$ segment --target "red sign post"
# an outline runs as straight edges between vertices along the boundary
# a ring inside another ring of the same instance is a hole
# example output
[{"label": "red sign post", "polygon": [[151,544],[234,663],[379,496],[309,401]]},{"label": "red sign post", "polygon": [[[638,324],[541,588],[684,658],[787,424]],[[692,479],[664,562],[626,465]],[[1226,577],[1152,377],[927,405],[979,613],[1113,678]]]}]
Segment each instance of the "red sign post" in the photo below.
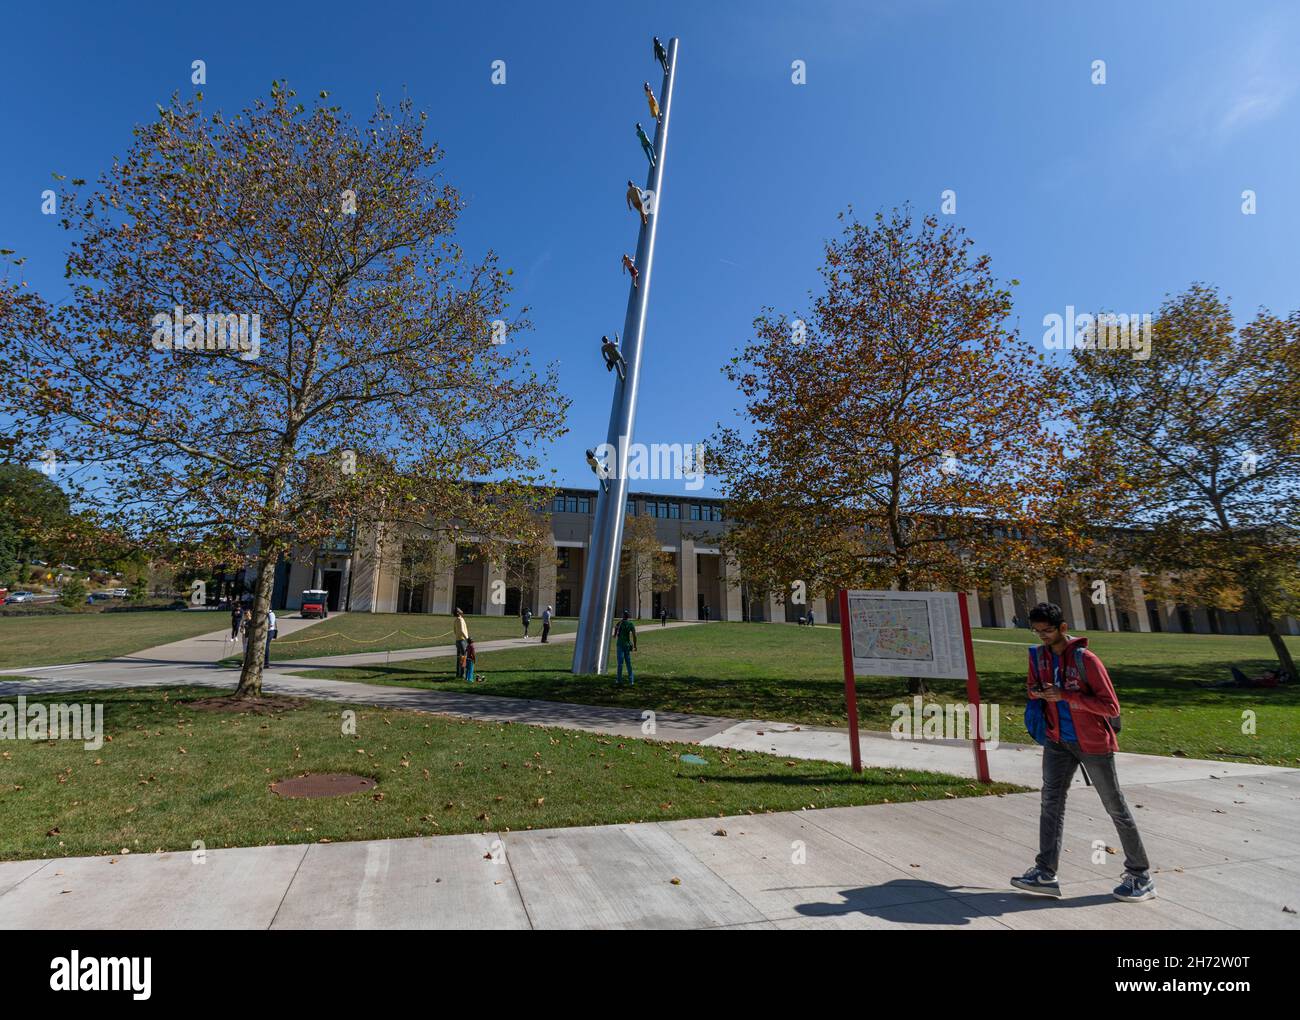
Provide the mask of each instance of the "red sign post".
[{"label": "red sign post", "polygon": [[[924,670],[910,663],[905,649],[897,653],[899,658],[888,658],[875,651],[869,653],[855,649],[849,596],[887,606],[893,602],[913,602],[917,621],[924,618],[933,630],[926,632],[932,655],[925,662],[924,672],[936,678],[965,679],[977,777],[984,783],[991,782],[980,712],[980,695],[972,642],[967,592],[955,593],[955,602],[959,615],[960,635],[952,633],[953,628],[951,595],[927,592],[853,592],[840,590],[839,605],[845,685],[845,698],[849,721],[852,771],[861,773],[862,767],[855,681],[857,673],[855,658],[859,664],[869,655],[871,675],[916,675]],[[939,608],[938,619],[932,619],[929,614]]]}]

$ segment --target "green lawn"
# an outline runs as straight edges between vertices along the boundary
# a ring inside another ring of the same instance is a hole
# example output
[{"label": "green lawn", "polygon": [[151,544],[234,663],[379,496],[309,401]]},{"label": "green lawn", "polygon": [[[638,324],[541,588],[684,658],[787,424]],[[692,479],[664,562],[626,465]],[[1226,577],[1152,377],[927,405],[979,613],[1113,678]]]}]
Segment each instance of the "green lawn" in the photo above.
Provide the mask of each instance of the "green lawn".
[{"label": "green lawn", "polygon": [[0,617],[0,669],[92,661],[111,658],[229,627],[229,614],[217,611],[161,610],[155,611],[78,613],[58,616]]},{"label": "green lawn", "polygon": [[[475,722],[417,712],[356,706],[355,736],[342,733],[343,705],[316,702],[266,715],[204,711],[187,707],[188,699],[214,697],[207,688],[147,689],[78,693],[79,703],[103,702],[105,743],[95,752],[78,742],[6,740],[0,753],[0,859],[190,850],[196,839],[212,848],[605,824],[1006,793],[1021,789],[1004,783],[985,788],[958,777],[911,771],[868,770],[858,778],[841,765],[520,725]],[[344,798],[283,800],[269,788],[274,780],[305,773],[348,772],[377,779],[377,788]],[[706,757],[704,766],[678,760],[684,752]]]},{"label": "green lawn", "polygon": [[[276,641],[272,651],[273,659],[294,659],[454,644],[453,617],[445,615],[352,613],[334,615],[302,632]],[[470,636],[477,642],[497,639],[522,637],[522,623],[517,617],[485,616],[467,616]],[[571,632],[576,628],[576,619],[567,618],[552,623],[552,634]],[[530,631],[530,640],[539,639],[541,631],[541,619],[534,619]],[[298,614],[285,612],[286,618]]]},{"label": "green lawn", "polygon": [[[760,624],[720,623],[661,631],[654,626],[643,627],[636,688],[615,688],[611,678],[571,676],[572,646],[521,648],[480,654],[478,667],[485,681],[472,686],[476,693],[833,726],[846,726],[838,626],[806,628]],[[1251,675],[1273,663],[1265,638],[1161,634],[1089,633],[1089,644],[1107,665],[1123,705],[1122,750],[1293,766],[1300,765],[1300,689],[1258,690],[1204,690],[1195,681],[1224,679],[1234,663]],[[983,701],[999,705],[1000,741],[1029,744],[1023,725],[1026,632],[981,628],[974,636],[998,643],[975,643]],[[447,658],[373,667],[311,671],[313,676],[462,691],[472,689],[454,679],[454,664]],[[908,700],[902,679],[861,677],[858,682],[859,718],[868,729],[888,730],[893,706]],[[965,701],[965,682],[936,682],[926,701]],[[1255,712],[1256,734],[1242,734],[1243,711]],[[1300,638],[1287,639],[1300,657]]]}]

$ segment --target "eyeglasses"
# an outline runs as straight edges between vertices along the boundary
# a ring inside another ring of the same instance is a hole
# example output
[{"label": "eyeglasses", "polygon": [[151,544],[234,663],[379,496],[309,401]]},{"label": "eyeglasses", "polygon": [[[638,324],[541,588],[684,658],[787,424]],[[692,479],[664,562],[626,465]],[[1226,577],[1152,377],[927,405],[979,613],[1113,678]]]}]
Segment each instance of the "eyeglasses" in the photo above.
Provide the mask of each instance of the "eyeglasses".
[{"label": "eyeglasses", "polygon": [[1050,626],[1044,629],[1041,629],[1037,627],[1031,627],[1034,633],[1040,636],[1047,636],[1058,630],[1058,626]]}]

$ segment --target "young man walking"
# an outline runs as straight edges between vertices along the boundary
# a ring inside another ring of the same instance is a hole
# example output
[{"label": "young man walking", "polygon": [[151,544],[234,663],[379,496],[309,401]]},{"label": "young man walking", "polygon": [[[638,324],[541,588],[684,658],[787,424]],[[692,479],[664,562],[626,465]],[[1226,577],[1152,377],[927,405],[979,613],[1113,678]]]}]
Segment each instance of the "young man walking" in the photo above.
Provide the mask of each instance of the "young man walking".
[{"label": "young man walking", "polygon": [[1114,823],[1125,854],[1125,874],[1112,895],[1125,902],[1141,902],[1156,896],[1146,854],[1134,818],[1120,788],[1114,759],[1118,745],[1112,720],[1119,716],[1120,706],[1108,673],[1099,658],[1086,648],[1086,638],[1070,638],[1061,608],[1053,603],[1040,603],[1029,612],[1029,622],[1041,645],[1031,649],[1027,686],[1029,698],[1042,700],[1046,723],[1040,817],[1040,850],[1034,866],[1022,876],[1010,879],[1013,886],[1026,892],[1061,897],[1057,873],[1064,827],[1066,799],[1076,768],[1082,766]]},{"label": "young man walking", "polygon": [[542,615],[542,626],[541,643],[548,643],[549,634],[551,626],[552,614],[552,607],[547,605]]},{"label": "young man walking", "polygon": [[630,619],[630,611],[625,609],[622,613],[622,618],[615,626],[614,634],[617,639],[617,672],[616,685],[621,684],[624,662],[626,662],[630,687],[634,682],[634,676],[631,655],[637,648],[635,626]]}]

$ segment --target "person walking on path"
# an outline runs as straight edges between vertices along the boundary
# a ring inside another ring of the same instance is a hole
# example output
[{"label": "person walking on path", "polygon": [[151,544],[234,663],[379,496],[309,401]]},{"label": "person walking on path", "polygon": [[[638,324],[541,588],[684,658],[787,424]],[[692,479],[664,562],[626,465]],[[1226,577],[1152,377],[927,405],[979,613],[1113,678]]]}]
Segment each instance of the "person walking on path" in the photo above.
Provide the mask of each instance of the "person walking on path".
[{"label": "person walking on path", "polygon": [[232,602],[231,613],[231,630],[230,641],[234,641],[239,637],[243,618],[242,610],[237,602]]},{"label": "person walking on path", "polygon": [[523,635],[524,640],[528,639],[532,614],[530,609],[525,608],[522,613]]},{"label": "person walking on path", "polygon": [[616,685],[621,684],[623,667],[625,660],[627,666],[629,686],[634,685],[634,676],[631,655],[637,648],[637,642],[635,626],[630,619],[630,612],[625,609],[622,614],[622,619],[615,625],[614,634],[617,639],[617,672]]},{"label": "person walking on path", "polygon": [[453,630],[455,639],[457,662],[457,670],[456,675],[458,679],[465,675],[466,663],[466,651],[469,640],[469,634],[463,611],[459,608],[455,608]]},{"label": "person walking on path", "polygon": [[547,605],[542,615],[542,626],[541,643],[548,643],[549,634],[551,626],[552,612],[552,607]]},{"label": "person walking on path", "polygon": [[810,607],[807,613],[807,618],[808,626],[815,626],[815,614],[814,610]]},{"label": "person walking on path", "polygon": [[666,607],[661,607],[660,616],[661,623],[661,627],[666,627],[667,619],[668,615]]},{"label": "person walking on path", "polygon": [[1034,866],[1022,876],[1012,878],[1011,884],[1023,891],[1060,898],[1061,894],[1057,873],[1064,828],[1066,799],[1076,768],[1083,767],[1085,779],[1094,786],[1114,824],[1125,853],[1125,871],[1120,885],[1111,893],[1120,901],[1139,902],[1151,899],[1157,894],[1149,872],[1148,859],[1133,815],[1120,789],[1114,757],[1119,748],[1115,733],[1121,708],[1106,669],[1097,655],[1086,648],[1087,639],[1069,637],[1060,606],[1041,602],[1029,612],[1029,622],[1041,644],[1029,649],[1028,698],[1042,701],[1046,725],[1040,816],[1039,852]]}]

